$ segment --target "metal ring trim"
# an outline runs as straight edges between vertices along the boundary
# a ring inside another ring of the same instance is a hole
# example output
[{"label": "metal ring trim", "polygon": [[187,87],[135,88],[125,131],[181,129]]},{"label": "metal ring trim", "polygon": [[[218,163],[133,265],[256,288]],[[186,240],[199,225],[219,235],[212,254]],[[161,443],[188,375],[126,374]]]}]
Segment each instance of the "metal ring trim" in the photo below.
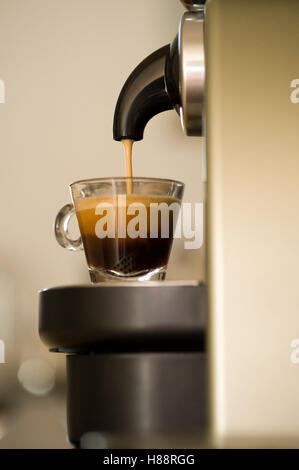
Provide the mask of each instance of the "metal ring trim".
[{"label": "metal ring trim", "polygon": [[182,126],[185,132],[189,136],[202,136],[203,130],[203,115],[205,82],[205,63],[204,40],[204,12],[186,12],[182,17],[179,30],[179,68],[181,92],[181,99],[182,105],[180,109],[180,113]]}]

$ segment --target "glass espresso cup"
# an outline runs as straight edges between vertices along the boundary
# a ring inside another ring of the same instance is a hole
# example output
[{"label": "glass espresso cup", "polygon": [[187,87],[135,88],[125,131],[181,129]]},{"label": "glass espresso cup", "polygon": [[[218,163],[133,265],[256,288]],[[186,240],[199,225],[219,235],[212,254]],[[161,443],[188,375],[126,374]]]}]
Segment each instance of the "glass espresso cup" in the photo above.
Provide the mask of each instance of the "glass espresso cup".
[{"label": "glass espresso cup", "polygon": [[[73,204],[67,204],[61,209],[56,218],[55,225],[55,233],[57,241],[62,247],[75,251],[84,249],[92,284],[102,281],[121,280],[135,281],[150,280],[160,280],[165,278],[167,266],[177,222],[180,214],[180,207],[184,189],[184,183],[165,179],[133,178],[128,179],[119,177],[84,180],[72,183],[70,187]],[[68,229],[70,218],[76,213],[81,236],[75,240],[71,238]]]}]

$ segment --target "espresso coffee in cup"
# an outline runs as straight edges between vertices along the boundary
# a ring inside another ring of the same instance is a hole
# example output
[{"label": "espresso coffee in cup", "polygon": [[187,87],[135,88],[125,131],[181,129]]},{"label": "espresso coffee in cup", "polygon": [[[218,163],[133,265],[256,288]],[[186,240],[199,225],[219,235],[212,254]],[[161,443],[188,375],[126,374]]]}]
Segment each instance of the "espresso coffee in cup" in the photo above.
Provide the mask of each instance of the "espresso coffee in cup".
[{"label": "espresso coffee in cup", "polygon": [[[174,230],[180,206],[180,200],[171,197],[155,196],[147,196],[129,194],[116,198],[85,198],[74,203],[86,257],[90,272],[102,272],[112,276],[126,276],[135,277],[146,276],[154,271],[161,273],[160,279],[164,277],[173,240]],[[124,230],[120,237],[120,228],[121,222]],[[106,218],[109,210],[111,210],[110,220]],[[122,208],[117,202],[122,201]],[[99,206],[101,210],[101,216],[99,216]],[[108,232],[110,223],[110,235]]]},{"label": "espresso coffee in cup", "polygon": [[[63,247],[73,250],[84,249],[90,275],[91,281],[95,283],[104,280],[141,280],[164,279],[171,249],[176,225],[179,214],[184,185],[179,182],[165,179],[133,178],[104,178],[74,182],[70,187],[73,201],[73,205],[64,206],[57,216],[55,226],[57,240]],[[81,236],[78,240],[71,240],[67,228],[70,217],[76,213]]]},{"label": "espresso coffee in cup", "polygon": [[[73,205],[64,206],[58,214],[55,224],[55,231],[57,240],[62,246],[71,250],[84,249],[92,283],[110,279],[137,280],[164,279],[172,244],[184,187],[183,183],[170,180],[139,178],[132,178],[132,140],[127,139],[122,141],[125,153],[126,171],[126,178],[108,178],[80,181],[70,185],[73,201]],[[68,223],[72,213],[76,213],[81,236],[78,240],[71,240],[68,231]]]}]

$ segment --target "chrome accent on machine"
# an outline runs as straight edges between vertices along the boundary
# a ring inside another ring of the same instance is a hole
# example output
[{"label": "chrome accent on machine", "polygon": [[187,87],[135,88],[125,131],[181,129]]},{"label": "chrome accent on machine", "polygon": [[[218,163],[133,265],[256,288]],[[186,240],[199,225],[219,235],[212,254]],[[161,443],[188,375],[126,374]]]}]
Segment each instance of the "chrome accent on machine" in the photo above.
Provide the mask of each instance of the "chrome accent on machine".
[{"label": "chrome accent on machine", "polygon": [[179,79],[181,87],[181,101],[180,114],[182,126],[185,132],[189,136],[203,136],[203,130],[204,95],[205,83],[205,62],[204,39],[204,11],[198,11],[196,12],[186,12],[181,19],[179,30]]}]

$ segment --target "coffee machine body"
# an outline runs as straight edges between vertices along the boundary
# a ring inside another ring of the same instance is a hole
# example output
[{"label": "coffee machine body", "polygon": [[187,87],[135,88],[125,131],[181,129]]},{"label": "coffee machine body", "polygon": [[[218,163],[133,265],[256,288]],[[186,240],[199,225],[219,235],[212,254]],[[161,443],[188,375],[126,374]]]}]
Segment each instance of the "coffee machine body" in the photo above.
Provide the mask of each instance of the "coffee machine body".
[{"label": "coffee machine body", "polygon": [[218,445],[265,446],[298,446],[299,428],[299,405],[298,401],[299,377],[296,350],[299,343],[299,293],[298,289],[299,249],[299,169],[298,136],[299,106],[296,91],[299,81],[299,2],[292,0],[277,1],[273,0],[209,0],[206,7],[205,44],[206,58],[206,140],[208,171],[208,240],[209,350],[211,411],[214,435]]}]

